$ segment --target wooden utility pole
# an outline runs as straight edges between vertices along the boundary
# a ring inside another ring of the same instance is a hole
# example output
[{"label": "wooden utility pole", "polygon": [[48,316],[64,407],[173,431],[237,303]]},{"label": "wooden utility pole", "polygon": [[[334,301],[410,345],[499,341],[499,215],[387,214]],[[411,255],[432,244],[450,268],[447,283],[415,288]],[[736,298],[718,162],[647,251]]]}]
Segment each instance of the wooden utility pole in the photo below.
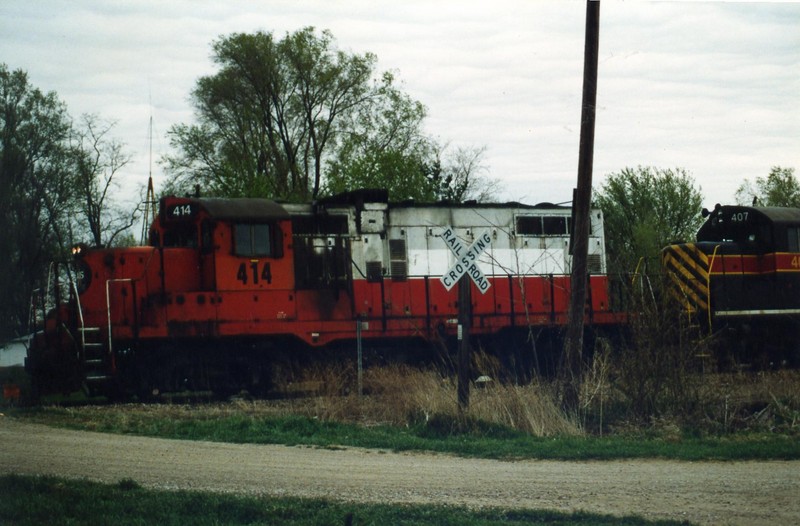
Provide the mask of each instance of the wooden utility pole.
[{"label": "wooden utility pole", "polygon": [[587,261],[591,200],[597,85],[599,37],[599,0],[587,0],[583,88],[577,188],[573,205],[573,232],[571,290],[567,332],[564,345],[563,360],[560,373],[562,385],[562,405],[565,409],[572,410],[577,409],[579,388],[581,384],[584,322],[587,282]]}]

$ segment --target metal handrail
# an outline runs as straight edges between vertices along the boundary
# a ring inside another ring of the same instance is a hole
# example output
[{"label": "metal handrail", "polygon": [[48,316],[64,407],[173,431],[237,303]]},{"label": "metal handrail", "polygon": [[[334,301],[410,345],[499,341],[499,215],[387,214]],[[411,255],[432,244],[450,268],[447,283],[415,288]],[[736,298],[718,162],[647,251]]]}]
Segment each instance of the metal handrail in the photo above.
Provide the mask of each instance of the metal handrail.
[{"label": "metal handrail", "polygon": [[39,324],[37,307],[41,307],[42,313],[42,331],[44,331],[48,308],[48,297],[51,291],[51,284],[53,273],[54,262],[50,261],[48,268],[48,275],[47,280],[44,286],[35,288],[31,292],[31,297],[28,316],[29,332],[32,333],[36,332]]},{"label": "metal handrail", "polygon": [[[141,276],[137,278],[117,278],[106,280],[105,286],[106,302],[107,315],[108,333],[108,353],[113,354],[112,335],[112,329],[110,305],[110,291],[109,284],[112,282],[127,282],[134,283],[143,279],[146,274],[147,269],[154,255],[157,252],[154,248],[151,252],[144,266]],[[135,304],[135,296],[134,298],[134,306]]]},{"label": "metal handrail", "polygon": [[85,348],[86,344],[85,337],[85,324],[79,295],[76,282],[74,280],[70,280],[75,294],[75,299],[77,307],[78,317],[80,322],[81,344],[81,349],[85,354]]},{"label": "metal handrail", "polygon": [[[707,277],[707,289],[708,293],[707,300],[708,326],[709,324],[709,334],[713,333],[712,329],[712,325],[711,284],[711,277],[715,260],[717,256],[718,249],[721,248],[719,244],[714,247],[711,259],[709,263]],[[723,260],[723,273],[725,272],[724,259]]]}]

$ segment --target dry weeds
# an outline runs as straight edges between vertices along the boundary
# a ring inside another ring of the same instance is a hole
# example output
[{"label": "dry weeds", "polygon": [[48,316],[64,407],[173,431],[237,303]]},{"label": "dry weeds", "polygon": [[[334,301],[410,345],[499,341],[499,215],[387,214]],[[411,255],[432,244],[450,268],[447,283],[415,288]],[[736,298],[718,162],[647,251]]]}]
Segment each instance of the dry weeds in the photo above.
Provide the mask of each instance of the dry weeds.
[{"label": "dry weeds", "polygon": [[522,386],[506,385],[491,381],[472,385],[470,405],[466,415],[458,413],[456,378],[446,377],[433,369],[420,369],[403,365],[369,368],[363,373],[364,396],[356,396],[354,369],[339,367],[317,368],[308,372],[300,383],[317,388],[312,396],[277,402],[269,404],[284,408],[293,413],[329,420],[355,422],[367,425],[386,424],[403,426],[418,422],[426,422],[435,417],[466,417],[511,428],[537,436],[572,434],[580,434],[580,429],[559,411],[547,386],[536,384]]},{"label": "dry weeds", "polygon": [[[520,386],[491,381],[472,385],[469,409],[464,415],[458,411],[456,378],[444,376],[436,370],[397,365],[370,368],[364,371],[364,396],[358,396],[355,368],[339,366],[319,367],[308,371],[298,380],[283,386],[283,398],[268,400],[253,400],[242,397],[220,404],[128,404],[118,418],[134,420],[153,415],[179,420],[192,419],[211,419],[237,416],[266,417],[300,415],[325,421],[349,422],[367,426],[378,425],[409,426],[442,418],[453,420],[464,418],[500,425],[536,436],[578,435],[588,433],[654,431],[665,436],[671,433],[679,435],[686,429],[717,433],[760,431],[800,434],[800,371],[786,370],[755,373],[728,373],[700,374],[692,381],[701,387],[691,414],[654,414],[647,422],[632,418],[625,395],[614,386],[613,373],[606,356],[600,353],[586,376],[583,386],[580,415],[565,415],[556,403],[553,385],[543,381]],[[84,407],[81,412],[91,417],[92,408]]]}]

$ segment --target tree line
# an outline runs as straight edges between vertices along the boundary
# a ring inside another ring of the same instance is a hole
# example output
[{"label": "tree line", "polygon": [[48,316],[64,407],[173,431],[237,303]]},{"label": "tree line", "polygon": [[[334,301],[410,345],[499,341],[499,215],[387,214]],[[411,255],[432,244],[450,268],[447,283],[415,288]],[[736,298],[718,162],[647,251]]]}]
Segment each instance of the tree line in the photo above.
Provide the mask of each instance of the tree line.
[{"label": "tree line", "polygon": [[116,186],[115,174],[130,161],[119,142],[109,136],[114,124],[92,114],[82,115],[76,122],[69,116],[65,105],[54,92],[45,93],[29,84],[27,74],[22,70],[11,71],[0,63],[0,251],[3,255],[0,275],[0,342],[25,329],[33,290],[46,282],[50,261],[63,259],[68,248],[78,241],[86,241],[98,246],[119,243],[122,237],[131,240],[127,231],[137,218],[136,210],[128,211],[111,196]]},{"label": "tree line", "polygon": [[[702,215],[702,191],[688,171],[682,168],[639,167],[625,169],[608,175],[603,184],[594,190],[594,204],[603,211],[607,251],[610,267],[622,273],[635,272],[640,263],[656,258],[662,248],[671,243],[691,241],[704,219]],[[773,166],[768,176],[742,181],[736,192],[736,203],[740,205],[790,207],[800,207],[800,184],[792,168]]]},{"label": "tree line", "polygon": [[[403,91],[394,73],[377,71],[377,56],[342,51],[331,33],[308,27],[278,38],[271,32],[237,33],[218,38],[211,46],[216,72],[198,79],[191,95],[195,122],[175,124],[167,131],[171,151],[160,160],[167,177],[161,195],[192,193],[199,185],[204,194],[222,197],[262,197],[301,202],[357,188],[385,188],[393,200],[495,200],[503,187],[484,163],[485,146],[452,147],[424,133],[426,107]],[[55,92],[44,92],[29,83],[26,72],[0,64],[0,253],[4,254],[0,280],[0,342],[26,330],[31,293],[45,283],[50,261],[66,258],[70,247],[79,242],[105,246],[134,243],[130,228],[140,216],[138,208],[130,209],[114,196],[120,172],[132,160],[123,143],[113,137],[115,122],[92,114],[73,119]],[[638,257],[656,254],[667,242],[691,239],[700,223],[701,191],[687,170],[637,167],[610,174],[595,192],[595,203],[604,211],[608,252],[619,271],[630,271]],[[775,167],[766,177],[744,182],[737,193],[737,201],[768,206],[800,206],[800,186],[792,168]]]}]

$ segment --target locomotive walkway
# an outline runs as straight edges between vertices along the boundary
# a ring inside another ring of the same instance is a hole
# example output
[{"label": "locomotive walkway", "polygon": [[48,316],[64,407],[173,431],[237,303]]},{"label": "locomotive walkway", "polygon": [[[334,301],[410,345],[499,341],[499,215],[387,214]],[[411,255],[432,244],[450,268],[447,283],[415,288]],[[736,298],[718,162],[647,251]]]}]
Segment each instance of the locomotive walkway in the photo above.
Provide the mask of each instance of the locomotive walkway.
[{"label": "locomotive walkway", "polygon": [[395,453],[351,448],[334,450],[294,447],[181,441],[65,430],[27,423],[0,416],[0,474],[39,474],[83,478],[112,483],[128,477],[151,488],[202,490],[260,495],[321,497],[358,502],[397,502],[586,511],[617,515],[636,514],[652,519],[679,519],[701,524],[800,524],[800,461],[746,462],[685,462],[658,460],[571,462],[543,461],[501,461],[458,458],[444,455]]}]

